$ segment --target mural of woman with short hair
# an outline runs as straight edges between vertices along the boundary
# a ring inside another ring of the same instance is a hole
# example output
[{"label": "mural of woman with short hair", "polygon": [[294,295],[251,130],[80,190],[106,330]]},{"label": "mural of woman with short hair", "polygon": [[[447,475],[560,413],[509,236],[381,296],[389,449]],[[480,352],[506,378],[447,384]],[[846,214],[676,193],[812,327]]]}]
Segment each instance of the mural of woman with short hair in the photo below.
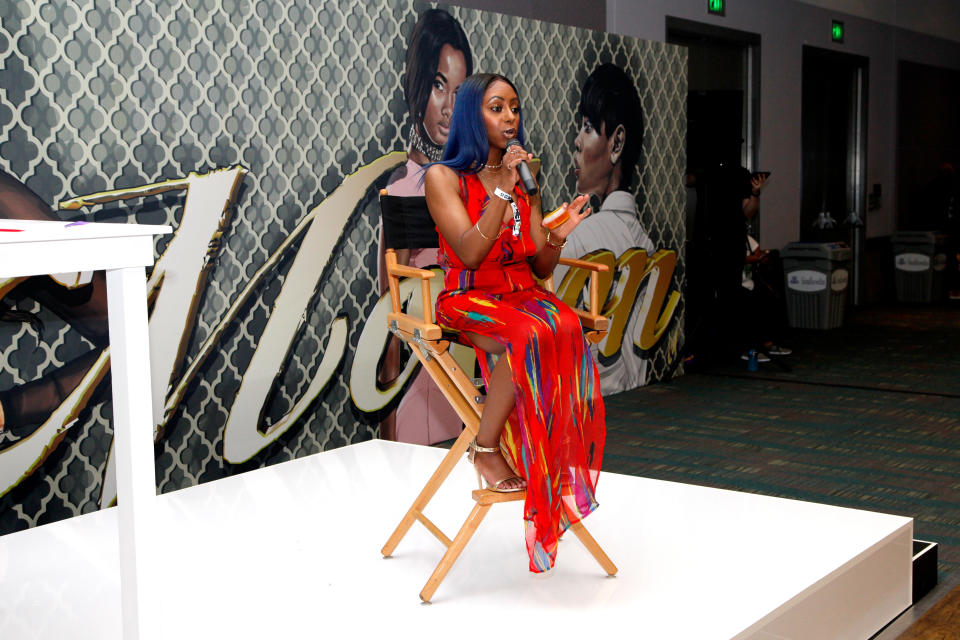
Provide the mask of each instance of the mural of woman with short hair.
[{"label": "mural of woman with short hair", "polygon": [[[617,258],[630,248],[640,248],[652,256],[655,246],[640,222],[635,196],[631,189],[637,164],[641,156],[644,133],[644,117],[642,105],[633,80],[619,67],[610,62],[598,66],[587,78],[582,89],[579,104],[580,128],[575,140],[574,163],[578,193],[587,194],[601,203],[595,213],[575,229],[562,253],[563,258],[580,258],[599,249],[610,250]],[[603,394],[608,395],[646,384],[648,376],[648,359],[634,350],[634,339],[639,337],[642,326],[640,309],[646,284],[638,292],[622,340],[620,352],[611,357],[598,357]],[[567,268],[560,266],[554,272],[555,282],[561,283]]]},{"label": "mural of woman with short hair", "polygon": [[[410,122],[408,161],[390,175],[387,186],[388,194],[398,196],[423,196],[422,167],[428,163],[441,159],[448,134],[456,92],[462,82],[473,70],[473,62],[468,40],[460,24],[448,12],[438,9],[429,9],[421,15],[412,33],[407,52],[404,88]],[[402,399],[395,413],[385,418],[381,424],[381,438],[421,444],[429,444],[458,437],[461,421],[427,373],[421,370]],[[397,255],[398,263],[422,268],[437,264],[437,248],[399,249]],[[389,384],[400,372],[400,343],[392,336],[377,381],[382,385]],[[378,278],[381,295],[387,291],[384,256],[384,237],[381,229]]]}]

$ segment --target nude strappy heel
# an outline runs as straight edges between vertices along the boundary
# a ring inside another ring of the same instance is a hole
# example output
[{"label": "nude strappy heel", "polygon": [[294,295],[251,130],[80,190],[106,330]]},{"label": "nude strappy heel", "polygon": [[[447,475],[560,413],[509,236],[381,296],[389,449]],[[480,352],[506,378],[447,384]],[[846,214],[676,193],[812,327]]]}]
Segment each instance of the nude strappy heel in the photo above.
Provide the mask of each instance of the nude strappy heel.
[{"label": "nude strappy heel", "polygon": [[514,479],[523,480],[519,475],[512,474],[493,483],[487,483],[485,488],[483,483],[483,479],[475,460],[476,453],[500,453],[500,447],[483,447],[477,444],[476,438],[469,443],[469,450],[467,454],[468,461],[473,464],[477,473],[479,488],[501,493],[508,493],[524,491],[527,487],[502,488],[503,484]]}]

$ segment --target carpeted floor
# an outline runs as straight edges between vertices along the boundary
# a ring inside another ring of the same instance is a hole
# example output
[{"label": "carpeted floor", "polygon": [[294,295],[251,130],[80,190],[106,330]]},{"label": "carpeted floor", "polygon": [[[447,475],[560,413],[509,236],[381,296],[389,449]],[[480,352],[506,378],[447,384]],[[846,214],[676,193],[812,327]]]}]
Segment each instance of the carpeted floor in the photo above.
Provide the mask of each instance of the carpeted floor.
[{"label": "carpeted floor", "polygon": [[[916,394],[932,394],[960,398],[960,321],[960,309],[944,307],[879,308],[851,313],[847,323],[843,328],[827,331],[792,331],[792,344],[803,357],[780,359],[783,366],[767,365],[759,372],[761,377],[831,386],[888,390]],[[715,368],[712,373],[734,375],[746,374],[745,368],[738,364]]]},{"label": "carpeted floor", "polygon": [[866,309],[849,315],[845,327],[829,331],[796,331],[789,338],[795,354],[781,359],[791,370],[767,362],[752,374],[741,361],[606,398],[608,432],[604,470],[915,517],[915,537],[940,542],[940,581],[960,579],[960,421],[960,310],[948,307]]}]

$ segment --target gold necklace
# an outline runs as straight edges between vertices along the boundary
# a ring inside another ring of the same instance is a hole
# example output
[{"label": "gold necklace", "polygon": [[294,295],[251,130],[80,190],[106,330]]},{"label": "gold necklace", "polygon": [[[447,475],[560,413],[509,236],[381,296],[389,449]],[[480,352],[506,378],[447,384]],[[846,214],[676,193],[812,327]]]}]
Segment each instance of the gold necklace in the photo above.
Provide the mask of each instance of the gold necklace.
[{"label": "gold necklace", "polygon": [[[481,182],[488,193],[488,196],[492,196],[498,185],[499,172],[495,173],[491,171],[493,175],[488,178],[484,175],[484,171],[483,169],[477,174],[481,181]],[[490,182],[492,180],[492,185]]]}]

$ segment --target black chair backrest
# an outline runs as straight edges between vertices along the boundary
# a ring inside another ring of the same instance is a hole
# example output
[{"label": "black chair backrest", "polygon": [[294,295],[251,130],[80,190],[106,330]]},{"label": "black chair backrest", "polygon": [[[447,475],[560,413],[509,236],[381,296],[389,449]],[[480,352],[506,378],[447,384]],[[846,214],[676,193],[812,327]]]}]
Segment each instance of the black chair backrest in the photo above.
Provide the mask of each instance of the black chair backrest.
[{"label": "black chair backrest", "polygon": [[386,247],[394,249],[408,249],[437,248],[439,244],[438,234],[423,196],[402,196],[380,195],[381,217]]}]

